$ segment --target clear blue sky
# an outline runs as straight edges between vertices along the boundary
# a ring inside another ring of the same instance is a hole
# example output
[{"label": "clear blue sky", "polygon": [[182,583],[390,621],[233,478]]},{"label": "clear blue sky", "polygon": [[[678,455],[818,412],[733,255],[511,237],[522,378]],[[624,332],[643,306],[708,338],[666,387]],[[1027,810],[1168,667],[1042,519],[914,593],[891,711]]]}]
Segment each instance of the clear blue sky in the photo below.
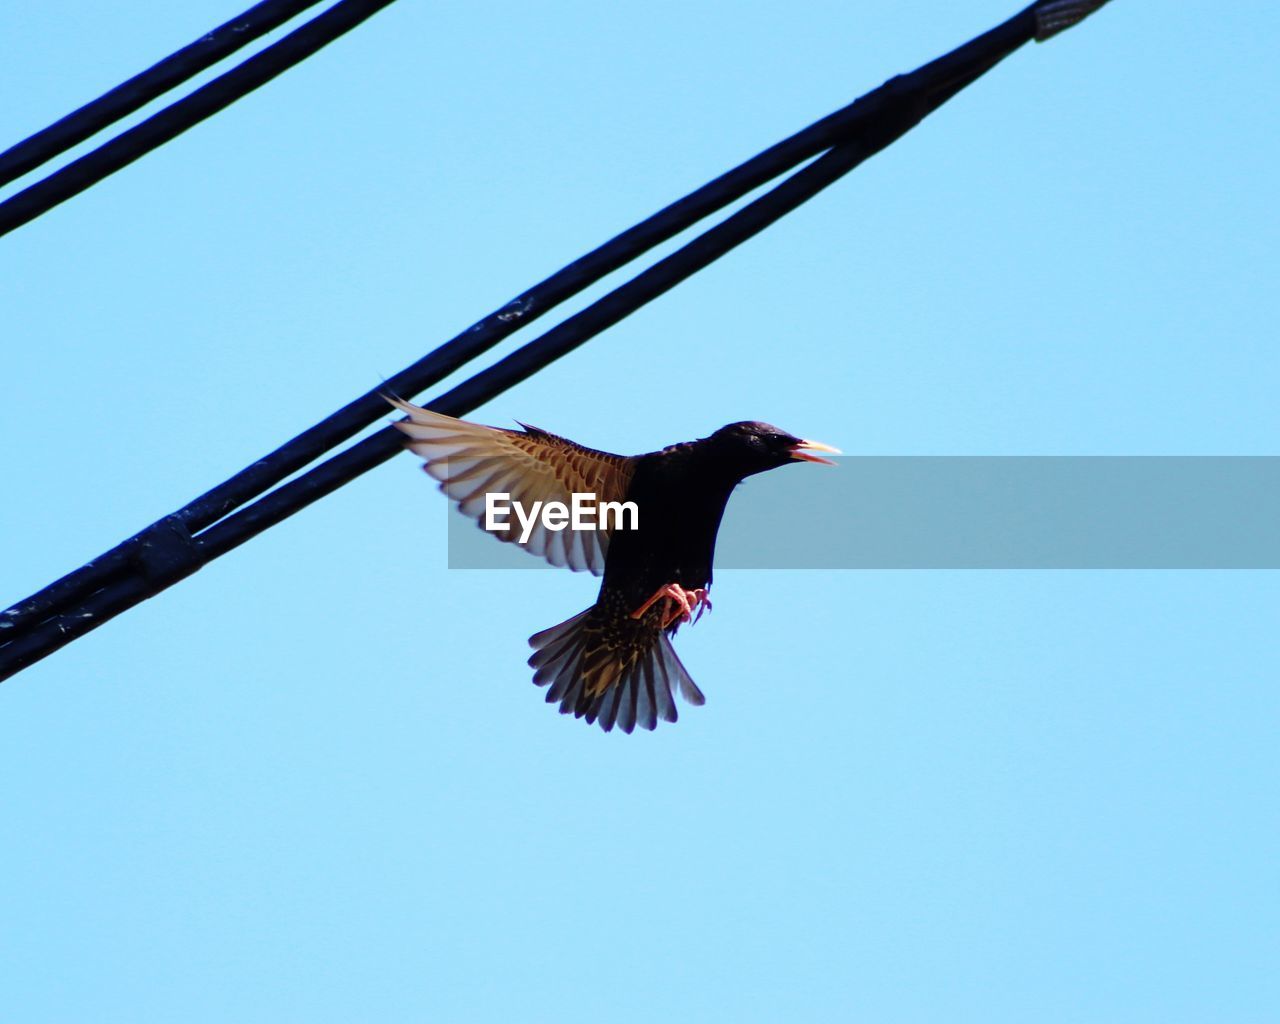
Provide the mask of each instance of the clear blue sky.
[{"label": "clear blue sky", "polygon": [[[462,1021],[1266,1022],[1278,1015],[1277,574],[1257,572],[725,572],[714,612],[677,644],[709,702],[652,735],[609,736],[554,714],[528,680],[526,636],[588,605],[595,581],[565,573],[447,572],[443,501],[405,455],[0,687],[0,1014],[7,1022]],[[1014,2],[437,4],[402,0],[340,42],[196,130],[0,242],[4,302],[0,604],[26,595],[219,481],[606,237],[789,132],[1008,16]],[[762,418],[860,454],[1278,454],[1276,5],[1155,5],[1119,0],[1065,37],[1023,50],[888,151],[741,250],[476,415],[491,422],[529,421],[616,452],[642,451],[743,418]],[[0,142],[21,138],[236,13],[245,1],[79,2],[0,6]]]}]

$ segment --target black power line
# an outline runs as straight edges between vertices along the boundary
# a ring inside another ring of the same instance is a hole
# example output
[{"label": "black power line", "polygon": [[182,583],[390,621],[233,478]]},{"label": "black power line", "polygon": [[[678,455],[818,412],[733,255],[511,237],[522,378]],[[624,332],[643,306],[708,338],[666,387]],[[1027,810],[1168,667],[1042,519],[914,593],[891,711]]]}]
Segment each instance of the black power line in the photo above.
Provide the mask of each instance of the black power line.
[{"label": "black power line", "polygon": [[[1027,41],[1062,30],[1065,9],[1077,10],[1076,21],[1106,1],[1035,3],[1001,25],[914,72],[900,76],[698,190],[567,267],[388,381],[385,390],[412,395],[435,383],[518,328],[646,250],[820,152],[824,154],[740,210],[550,331],[428,404],[446,414],[463,415],[526,378],[679,283],[792,210],[902,135],[927,115]],[[371,391],[192,503],[0,615],[0,679],[4,679],[164,588],[401,451],[400,435],[391,427],[372,435],[234,514],[227,514],[387,413],[379,391]],[[1060,18],[1054,31],[1046,31],[1046,12]]]},{"label": "black power line", "polygon": [[242,47],[277,28],[320,0],[264,0],[144,71],[0,154],[0,186],[7,184],[83,141],[220,61]]},{"label": "black power line", "polygon": [[387,6],[395,0],[341,0],[337,4],[222,75],[102,145],[0,203],[0,235],[7,234],[90,187],[231,104],[309,56]]}]

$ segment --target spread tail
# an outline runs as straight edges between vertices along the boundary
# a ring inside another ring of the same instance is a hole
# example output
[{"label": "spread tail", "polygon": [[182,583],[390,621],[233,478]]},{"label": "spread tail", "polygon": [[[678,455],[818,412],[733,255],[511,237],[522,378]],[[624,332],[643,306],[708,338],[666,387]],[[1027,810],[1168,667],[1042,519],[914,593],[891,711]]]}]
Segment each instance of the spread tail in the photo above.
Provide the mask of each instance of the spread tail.
[{"label": "spread tail", "polygon": [[535,669],[534,683],[548,687],[547,703],[559,702],[561,714],[571,713],[589,723],[598,722],[603,730],[609,733],[616,724],[622,731],[630,734],[637,725],[652,731],[659,720],[674,722],[678,719],[673,693],[677,689],[689,704],[701,706],[706,699],[686,671],[665,632],[653,631],[648,642],[621,645],[609,639],[612,632],[591,607],[564,622],[533,635],[528,642],[535,650],[528,663]]}]

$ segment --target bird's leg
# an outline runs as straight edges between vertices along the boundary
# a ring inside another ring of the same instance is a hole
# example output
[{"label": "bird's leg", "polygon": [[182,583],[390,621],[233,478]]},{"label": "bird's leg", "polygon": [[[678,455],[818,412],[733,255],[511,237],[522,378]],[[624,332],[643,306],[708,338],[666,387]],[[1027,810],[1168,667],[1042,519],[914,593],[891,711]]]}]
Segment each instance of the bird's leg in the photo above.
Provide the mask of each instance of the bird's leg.
[{"label": "bird's leg", "polygon": [[660,600],[671,600],[675,606],[670,613],[664,616],[661,628],[665,628],[678,619],[691,620],[692,610],[689,597],[694,591],[687,591],[677,584],[671,583],[660,588],[635,611],[630,614],[633,619],[638,619],[643,617],[653,604]]},{"label": "bird's leg", "polygon": [[693,607],[697,610],[691,624],[695,624],[701,617],[704,612],[712,609],[712,604],[709,595],[709,588],[698,588],[688,592]]}]

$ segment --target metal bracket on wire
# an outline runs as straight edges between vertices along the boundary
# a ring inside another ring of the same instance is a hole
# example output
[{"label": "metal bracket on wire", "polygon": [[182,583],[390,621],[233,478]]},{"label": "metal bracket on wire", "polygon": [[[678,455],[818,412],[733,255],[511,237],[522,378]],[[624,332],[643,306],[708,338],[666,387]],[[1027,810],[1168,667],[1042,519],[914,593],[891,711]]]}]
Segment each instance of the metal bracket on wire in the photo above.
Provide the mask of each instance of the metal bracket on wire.
[{"label": "metal bracket on wire", "polygon": [[1036,27],[1035,38],[1036,42],[1043,42],[1078,23],[1104,5],[1110,0],[1053,0],[1038,7],[1035,13],[1036,19]]}]

